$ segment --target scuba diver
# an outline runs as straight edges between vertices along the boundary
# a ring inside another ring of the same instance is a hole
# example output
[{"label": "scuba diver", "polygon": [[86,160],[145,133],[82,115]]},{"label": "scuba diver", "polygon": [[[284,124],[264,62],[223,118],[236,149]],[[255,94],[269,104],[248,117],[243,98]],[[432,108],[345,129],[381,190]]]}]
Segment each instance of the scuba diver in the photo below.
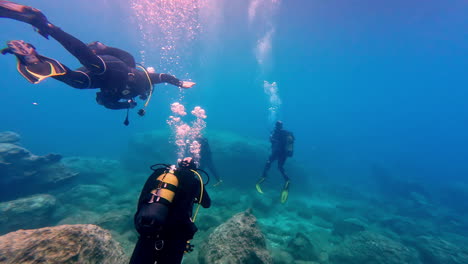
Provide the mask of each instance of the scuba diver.
[{"label": "scuba diver", "polygon": [[200,168],[206,169],[210,169],[211,175],[214,175],[217,181],[213,186],[215,187],[220,185],[223,181],[220,178],[214,165],[214,163],[212,159],[212,152],[207,138],[202,136],[200,136],[196,138],[196,140],[201,145],[200,152]]},{"label": "scuba diver", "polygon": [[[192,158],[188,157],[178,161],[178,168],[174,165],[157,164],[152,166],[153,172],[147,180],[141,192],[136,213],[134,219],[136,229],[140,235],[131,257],[130,264],[174,264],[181,263],[184,252],[190,252],[193,246],[189,242],[197,231],[195,222],[199,207],[210,208],[211,200],[206,190],[201,176],[195,162]],[[194,202],[199,205],[192,216]]]},{"label": "scuba diver", "polygon": [[256,183],[256,188],[259,193],[263,194],[263,192],[260,185],[264,182],[267,176],[267,173],[271,166],[271,163],[276,160],[278,161],[278,168],[280,172],[284,178],[285,184],[281,193],[281,203],[285,203],[288,197],[289,188],[290,182],[290,178],[286,174],[284,169],[284,165],[287,158],[293,156],[293,148],[295,139],[293,133],[283,129],[283,121],[276,121],[275,128],[270,137],[271,146],[272,150],[268,160],[266,163],[262,176]]},{"label": "scuba diver", "polygon": [[[145,114],[145,108],[150,101],[153,90],[153,85],[160,83],[168,83],[183,88],[190,88],[196,83],[187,81],[182,81],[171,75],[147,70],[140,66],[136,65],[134,57],[127,52],[117,48],[109,47],[97,41],[91,43],[87,45],[81,41],[49,22],[45,15],[39,10],[32,7],[18,4],[8,1],[0,0],[0,16],[24,22],[32,25],[46,39],[50,36],[56,40],[85,66],[74,71],[58,61],[38,54],[34,46],[21,40],[12,40],[7,42],[8,47],[2,50],[2,54],[14,54],[17,59],[17,68],[21,75],[30,82],[36,84],[49,77],[53,78],[77,89],[93,89],[100,88],[96,98],[98,103],[109,109],[130,109],[136,106],[135,98],[138,97],[143,100],[147,100],[143,108],[137,113],[142,116]],[[128,113],[126,123],[128,122]]]}]

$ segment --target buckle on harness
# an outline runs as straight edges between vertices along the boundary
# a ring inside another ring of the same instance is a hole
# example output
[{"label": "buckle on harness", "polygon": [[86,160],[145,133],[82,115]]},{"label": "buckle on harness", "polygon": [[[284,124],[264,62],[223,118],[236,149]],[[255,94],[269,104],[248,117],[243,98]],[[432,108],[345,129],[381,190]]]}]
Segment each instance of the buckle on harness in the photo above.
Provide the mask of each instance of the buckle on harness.
[{"label": "buckle on harness", "polygon": [[163,249],[164,245],[164,240],[156,240],[154,246],[155,250],[159,251]]}]

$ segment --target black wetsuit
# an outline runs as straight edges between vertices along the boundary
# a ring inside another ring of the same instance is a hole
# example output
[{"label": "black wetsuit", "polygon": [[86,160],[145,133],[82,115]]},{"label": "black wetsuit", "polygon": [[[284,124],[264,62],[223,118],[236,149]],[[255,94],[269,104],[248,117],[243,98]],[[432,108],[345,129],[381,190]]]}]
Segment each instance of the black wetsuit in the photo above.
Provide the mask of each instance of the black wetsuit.
[{"label": "black wetsuit", "polygon": [[262,177],[265,178],[267,177],[267,173],[271,166],[271,163],[276,160],[278,161],[278,168],[285,180],[288,181],[289,179],[284,170],[284,166],[285,162],[288,157],[288,153],[286,148],[287,140],[287,136],[292,134],[288,131],[281,129],[275,129],[270,137],[271,146],[272,150],[271,154],[265,166]]},{"label": "black wetsuit", "polygon": [[212,159],[212,153],[207,139],[203,137],[197,139],[197,141],[201,144],[200,155],[201,156],[200,163],[200,168],[202,169],[206,169],[210,170],[211,174],[215,177],[218,182],[221,180],[214,165],[214,163]]},{"label": "black wetsuit", "polygon": [[[197,229],[195,225],[191,220],[194,202],[198,202],[200,195],[200,182],[193,172],[188,170],[178,169],[175,173],[179,182],[174,199],[170,205],[166,223],[158,234],[142,234],[141,233],[134,250],[129,264],[154,264],[156,260],[158,264],[174,264],[181,263],[186,245],[187,241],[192,239]],[[141,206],[148,202],[148,195],[155,187],[157,177],[164,173],[165,169],[163,168],[155,171],[147,180],[140,195],[138,206],[139,211]],[[201,204],[205,209],[211,206],[211,199],[204,188],[203,192]],[[161,246],[161,240],[164,244],[161,250],[156,250],[155,245]]]},{"label": "black wetsuit", "polygon": [[77,58],[84,67],[78,69],[74,71],[63,65],[68,72],[64,75],[56,76],[52,77],[77,89],[90,89],[99,88],[102,90],[97,93],[97,102],[109,109],[123,109],[130,108],[136,104],[127,102],[140,95],[144,100],[148,95],[152,85],[165,82],[178,86],[182,85],[182,81],[171,75],[159,73],[148,73],[148,77],[145,71],[137,69],[135,61],[132,55],[125,51],[115,48],[105,46],[101,49],[92,49],[87,45],[76,38],[57,27],[52,27],[48,33],[73,55]]}]

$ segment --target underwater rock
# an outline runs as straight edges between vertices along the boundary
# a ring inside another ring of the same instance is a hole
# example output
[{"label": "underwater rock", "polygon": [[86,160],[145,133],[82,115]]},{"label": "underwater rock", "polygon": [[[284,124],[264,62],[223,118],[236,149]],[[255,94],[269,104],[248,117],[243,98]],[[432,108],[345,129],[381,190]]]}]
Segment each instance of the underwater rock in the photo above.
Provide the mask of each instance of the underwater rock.
[{"label": "underwater rock", "polygon": [[391,264],[421,264],[417,252],[413,249],[411,249],[396,241],[379,234],[368,231],[364,231],[347,237],[344,241],[333,249],[329,255],[331,263],[338,263],[357,264],[368,263]]},{"label": "underwater rock", "polygon": [[95,225],[62,225],[64,226],[48,227],[39,229],[27,230],[21,230],[4,235],[0,237],[0,264],[15,264],[19,263],[26,264],[39,263],[60,264],[65,263],[74,264],[93,264],[97,263],[104,264],[118,264],[129,263],[126,258],[119,243],[113,240],[109,232]]},{"label": "underwater rock", "polygon": [[86,157],[70,157],[62,159],[63,164],[74,171],[79,172],[80,176],[80,182],[108,182],[110,177],[115,177],[116,172],[122,171],[122,167],[119,161],[100,158]]},{"label": "underwater rock", "polygon": [[0,132],[0,143],[12,143],[12,144],[16,143],[20,141],[20,135],[14,132],[8,131],[4,132]]},{"label": "underwater rock", "polygon": [[274,248],[271,253],[273,261],[274,264],[289,264],[294,263],[294,258],[288,252],[281,249],[280,249]]},{"label": "underwater rock", "polygon": [[251,210],[236,214],[230,219],[216,228],[209,237],[207,242],[201,247],[198,259],[200,264],[222,264],[226,263],[233,264],[269,264],[273,263],[270,255],[266,248],[266,243],[265,238],[258,226],[256,217],[252,214]]},{"label": "underwater rock", "polygon": [[288,246],[288,250],[293,257],[298,260],[310,261],[317,260],[319,259],[318,254],[316,249],[307,236],[302,233],[297,233],[295,237],[289,242]]},{"label": "underwater rock", "polygon": [[0,176],[0,184],[6,190],[0,193],[0,200],[4,200],[13,199],[18,197],[42,192],[42,190],[57,186],[75,177],[77,173],[73,172],[62,164],[60,161],[62,157],[57,154],[50,154],[43,156],[39,156],[32,154],[29,150],[17,145],[9,143],[0,143]]},{"label": "underwater rock", "polygon": [[57,198],[64,203],[71,203],[70,206],[76,207],[81,210],[85,210],[94,209],[98,207],[102,207],[112,198],[109,188],[101,185],[91,185],[81,184],[73,187],[67,191],[57,194]]},{"label": "underwater rock", "polygon": [[11,201],[0,203],[0,234],[3,234],[20,229],[38,228],[50,225],[51,221],[52,215],[56,207],[56,198],[47,194],[42,194]]},{"label": "underwater rock", "polygon": [[329,205],[314,205],[307,209],[311,211],[313,215],[315,215],[328,222],[335,222],[335,220],[337,217],[337,212],[336,207]]},{"label": "underwater rock", "polygon": [[420,236],[413,242],[413,246],[419,251],[421,260],[426,264],[437,264],[441,263],[448,264],[461,264],[468,263],[468,249],[466,246],[468,241],[465,237],[464,241],[459,241],[455,244],[444,239],[436,237],[430,236]]},{"label": "underwater rock", "polygon": [[77,210],[72,214],[67,217],[62,219],[58,224],[60,225],[69,224],[93,224],[114,232],[121,233],[134,229],[133,220],[133,208],[123,208],[120,210],[116,210],[101,212],[94,212]]},{"label": "underwater rock", "polygon": [[332,233],[333,235],[342,236],[342,237],[366,230],[366,228],[367,224],[366,224],[360,220],[355,218],[349,218],[345,219],[339,220],[333,223],[333,229]]}]

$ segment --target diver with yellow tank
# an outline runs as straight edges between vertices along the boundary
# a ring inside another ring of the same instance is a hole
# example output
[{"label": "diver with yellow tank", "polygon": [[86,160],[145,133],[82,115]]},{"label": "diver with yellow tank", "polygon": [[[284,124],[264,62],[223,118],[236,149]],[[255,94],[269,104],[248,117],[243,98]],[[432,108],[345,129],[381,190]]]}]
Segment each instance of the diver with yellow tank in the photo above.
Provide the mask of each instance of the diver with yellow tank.
[{"label": "diver with yellow tank", "polygon": [[[210,208],[211,200],[206,190],[201,176],[194,160],[189,157],[178,161],[178,166],[172,165],[159,164],[152,166],[154,172],[150,175],[145,184],[139,198],[137,211],[134,219],[136,229],[140,235],[130,260],[130,264],[176,264],[181,262],[185,251],[191,251],[191,246],[189,242],[197,231],[195,222],[199,207]],[[194,203],[199,204],[194,214],[192,213]]]}]

